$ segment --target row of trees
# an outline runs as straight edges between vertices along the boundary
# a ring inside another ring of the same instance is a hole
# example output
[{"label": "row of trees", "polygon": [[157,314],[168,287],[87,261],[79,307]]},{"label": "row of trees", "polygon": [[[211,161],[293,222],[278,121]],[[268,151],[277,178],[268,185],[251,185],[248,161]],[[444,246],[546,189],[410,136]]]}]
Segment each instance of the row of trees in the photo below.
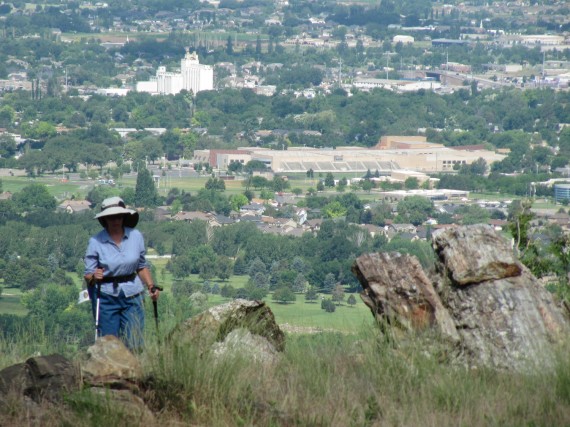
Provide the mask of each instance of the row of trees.
[{"label": "row of trees", "polygon": [[[547,90],[529,90],[524,92],[506,89],[488,96],[460,91],[446,97],[427,92],[400,95],[385,91],[359,92],[351,96],[340,90],[328,96],[308,100],[285,94],[274,97],[259,96],[248,90],[227,89],[217,92],[200,92],[195,99],[186,94],[156,98],[134,93],[118,99],[93,96],[84,101],[79,98],[46,98],[34,102],[22,92],[4,95],[3,102],[8,127],[40,142],[40,146],[49,153],[48,161],[30,151],[21,160],[22,165],[50,172],[64,165],[73,170],[79,163],[100,166],[110,160],[148,158],[151,162],[165,154],[170,158],[187,157],[197,148],[231,148],[241,144],[287,147],[298,134],[275,135],[258,140],[254,133],[260,129],[303,129],[320,131],[324,136],[309,141],[313,146],[358,145],[373,146],[383,134],[415,134],[418,128],[427,128],[428,140],[454,146],[486,143],[493,147],[510,149],[509,158],[493,166],[493,171],[504,172],[547,170],[567,163],[570,155],[570,128],[557,133],[557,124],[570,121],[570,111],[567,93]],[[170,130],[158,138],[142,131],[126,144],[107,128],[112,126],[147,127],[164,127]],[[89,126],[63,135],[56,135],[55,126],[62,123],[72,126]],[[206,135],[176,130],[192,125],[209,129]],[[0,141],[0,148],[9,153],[14,153],[13,141]],[[505,132],[493,133],[496,125]],[[536,145],[543,140],[547,142],[547,146]],[[230,166],[238,171],[241,164]],[[19,128],[15,126],[16,121],[23,124]],[[74,124],[68,122],[83,117]],[[437,132],[429,129],[444,129]]]}]

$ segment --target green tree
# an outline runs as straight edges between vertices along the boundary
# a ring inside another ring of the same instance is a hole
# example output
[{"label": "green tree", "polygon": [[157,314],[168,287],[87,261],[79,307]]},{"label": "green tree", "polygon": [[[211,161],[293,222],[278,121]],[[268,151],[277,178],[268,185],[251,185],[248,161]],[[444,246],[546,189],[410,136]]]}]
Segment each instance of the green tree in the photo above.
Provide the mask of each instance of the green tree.
[{"label": "green tree", "polygon": [[317,300],[318,298],[318,294],[316,290],[313,286],[309,286],[305,294],[305,300],[309,302],[313,302]]},{"label": "green tree", "polygon": [[219,256],[217,262],[217,270],[216,275],[220,280],[225,281],[230,278],[233,273],[233,262],[230,257],[224,256]]},{"label": "green tree", "polygon": [[231,36],[228,36],[226,43],[226,53],[231,56],[234,52],[233,47],[233,41]]},{"label": "green tree", "polygon": [[254,189],[258,190],[264,188],[268,188],[270,184],[266,177],[259,176],[255,175],[257,176],[253,176],[248,180],[250,185],[254,187]]},{"label": "green tree", "polygon": [[167,265],[168,270],[172,273],[175,278],[181,279],[189,276],[192,272],[192,265],[191,258],[187,255],[180,255],[172,258]]},{"label": "green tree", "polygon": [[419,187],[419,182],[418,178],[414,177],[410,177],[406,179],[404,183],[404,188],[407,190],[411,190],[418,189]]},{"label": "green tree", "polygon": [[233,298],[235,294],[235,290],[231,285],[227,284],[223,286],[220,291],[220,295],[224,298]]},{"label": "green tree", "polygon": [[158,195],[151,172],[148,169],[144,168],[138,172],[135,190],[135,206],[140,207],[154,207],[158,205]]},{"label": "green tree", "polygon": [[231,196],[230,196],[229,200],[233,211],[239,212],[240,208],[243,206],[248,204],[249,202],[248,198],[243,194],[235,194]]},{"label": "green tree", "polygon": [[350,294],[347,300],[347,304],[349,304],[352,308],[356,303],[357,302],[355,297],[354,294]]},{"label": "green tree", "polygon": [[405,222],[411,223],[415,225],[419,225],[426,221],[433,213],[433,202],[425,197],[419,196],[407,196],[397,204],[398,217]]},{"label": "green tree", "polygon": [[344,288],[341,284],[337,284],[334,288],[333,292],[332,293],[332,300],[336,302],[338,306],[343,300],[344,302],[344,297],[345,293]]},{"label": "green tree", "polygon": [[290,187],[290,183],[282,177],[278,176],[274,176],[272,183],[272,188],[274,192],[281,192]]},{"label": "green tree", "polygon": [[324,184],[327,187],[334,187],[335,185],[334,177],[332,173],[328,172],[325,177]]},{"label": "green tree", "polygon": [[54,210],[57,203],[55,198],[48,191],[47,186],[38,183],[34,183],[25,187],[20,191],[13,195],[12,200],[17,209],[21,212],[32,212],[40,210]]},{"label": "green tree", "polygon": [[209,178],[205,185],[205,188],[209,190],[214,190],[223,191],[226,189],[225,182],[220,178],[213,177]]},{"label": "green tree", "polygon": [[332,293],[337,283],[336,277],[331,273],[327,273],[324,279],[323,288],[323,292],[328,293]]},{"label": "green tree", "polygon": [[461,216],[461,225],[481,224],[487,224],[490,218],[490,213],[488,210],[477,205],[467,205],[459,208],[456,213]]},{"label": "green tree", "polygon": [[290,288],[286,287],[281,287],[283,288],[278,288],[273,294],[272,296],[272,300],[280,303],[285,304],[296,301],[296,296],[295,294]]},{"label": "green tree", "polygon": [[265,263],[259,258],[255,258],[249,265],[248,268],[248,272],[249,276],[253,278],[257,273],[267,274],[267,268]]},{"label": "green tree", "polygon": [[321,309],[325,310],[326,312],[331,313],[335,312],[336,308],[336,307],[332,299],[328,298],[327,299],[323,299],[321,302]]},{"label": "green tree", "polygon": [[363,180],[361,185],[363,190],[368,192],[369,194],[374,187],[374,186],[373,182],[368,179],[364,180]]},{"label": "green tree", "polygon": [[341,204],[341,202],[337,200],[331,202],[324,206],[323,211],[326,218],[337,218],[341,217],[346,216],[347,212],[347,208]]},{"label": "green tree", "polygon": [[17,150],[17,145],[14,137],[8,134],[2,134],[0,137],[0,157],[5,158],[13,157]]},{"label": "green tree", "polygon": [[265,189],[260,192],[260,198],[266,202],[267,202],[273,199],[274,195],[273,191],[266,189]]}]

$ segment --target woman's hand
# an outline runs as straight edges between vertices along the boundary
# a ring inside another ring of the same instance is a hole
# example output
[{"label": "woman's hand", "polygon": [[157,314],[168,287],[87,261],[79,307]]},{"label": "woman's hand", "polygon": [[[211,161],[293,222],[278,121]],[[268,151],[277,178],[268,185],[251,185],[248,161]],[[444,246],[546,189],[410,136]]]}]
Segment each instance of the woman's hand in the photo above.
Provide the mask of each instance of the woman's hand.
[{"label": "woman's hand", "polygon": [[104,276],[104,270],[102,267],[96,269],[93,275],[94,280],[97,282],[102,280]]},{"label": "woman's hand", "polygon": [[148,287],[149,294],[151,297],[152,301],[157,301],[159,297],[160,293],[160,292],[162,289],[160,286],[152,285]]}]

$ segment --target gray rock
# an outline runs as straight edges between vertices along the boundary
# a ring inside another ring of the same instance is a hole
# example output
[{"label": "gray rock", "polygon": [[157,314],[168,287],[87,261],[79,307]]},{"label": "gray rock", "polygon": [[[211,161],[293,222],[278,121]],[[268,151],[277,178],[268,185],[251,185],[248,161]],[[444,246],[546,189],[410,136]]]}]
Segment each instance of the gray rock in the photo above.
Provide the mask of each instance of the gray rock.
[{"label": "gray rock", "polygon": [[118,384],[136,380],[142,377],[142,368],[139,360],[128,349],[121,340],[114,336],[108,335],[97,339],[94,345],[88,348],[86,355],[86,359],[81,362],[81,372],[85,383],[92,385],[103,385]]},{"label": "gray rock", "polygon": [[433,244],[436,254],[450,272],[450,278],[456,285],[468,285],[490,280],[496,280],[521,275],[522,265],[515,257],[512,249],[506,240],[494,231],[492,227],[485,225],[479,224],[468,226],[438,230],[433,233]]},{"label": "gray rock", "polygon": [[196,345],[206,353],[214,343],[223,341],[233,330],[242,328],[248,330],[251,334],[263,337],[278,351],[283,351],[285,344],[285,336],[277,324],[271,310],[261,301],[252,301],[241,299],[237,299],[228,303],[212,307],[204,312],[185,321],[177,326],[167,338],[167,341],[178,346]]},{"label": "gray rock", "polygon": [[[438,268],[439,276],[435,278],[433,288],[414,257],[391,254],[373,254],[359,257],[352,268],[363,286],[362,298],[376,317],[394,319],[396,324],[410,330],[438,327],[446,336],[459,337],[460,357],[469,365],[524,371],[534,367],[546,368],[554,365],[556,347],[570,332],[570,324],[564,310],[526,267],[516,260],[506,239],[489,227],[480,225],[455,228],[434,233],[433,245],[440,261]],[[448,312],[452,326],[446,316]]]},{"label": "gray rock", "polygon": [[269,366],[273,365],[279,358],[279,353],[271,343],[265,338],[259,335],[255,335],[246,329],[241,328],[232,330],[226,337],[223,342],[214,343],[211,348],[212,352],[216,358],[221,359],[236,357],[246,358],[246,359],[261,363],[262,365]]},{"label": "gray rock", "polygon": [[431,282],[425,274],[417,258],[406,254],[392,253],[383,253],[365,254],[357,258],[353,265],[352,270],[359,280],[363,288],[361,298],[380,322],[385,321],[408,331],[431,328],[435,329],[445,337],[457,342],[459,338],[452,319],[444,307]]},{"label": "gray rock", "polygon": [[64,393],[80,389],[80,379],[78,367],[64,357],[56,354],[56,355],[34,357],[29,359],[25,362],[8,367],[0,372],[0,404],[4,401],[2,397],[11,394],[15,396],[27,397],[38,403],[43,401],[60,402]]},{"label": "gray rock", "polygon": [[127,390],[118,390],[99,387],[93,387],[88,391],[98,399],[99,404],[107,405],[127,416],[132,425],[155,425],[156,420],[154,415],[142,399],[131,392]]}]

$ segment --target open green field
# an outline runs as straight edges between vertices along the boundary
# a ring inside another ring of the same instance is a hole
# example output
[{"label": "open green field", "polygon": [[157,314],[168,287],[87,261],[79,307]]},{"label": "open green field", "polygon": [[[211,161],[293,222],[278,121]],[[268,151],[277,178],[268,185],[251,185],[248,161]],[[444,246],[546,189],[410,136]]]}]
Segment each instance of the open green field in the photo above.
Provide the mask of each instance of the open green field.
[{"label": "open green field", "polygon": [[[368,309],[357,295],[355,306],[350,306],[344,302],[339,305],[334,313],[328,313],[321,308],[320,299],[315,302],[306,302],[303,294],[297,294],[297,300],[293,303],[283,304],[272,301],[270,293],[264,300],[274,313],[277,323],[282,326],[285,330],[295,332],[336,331],[347,333],[361,330],[363,325],[372,325],[373,317]],[[20,303],[21,291],[17,288],[6,287],[0,298],[0,314],[26,315],[26,311]],[[163,258],[150,260],[154,267],[154,274],[156,282],[164,287],[166,293],[170,295],[174,279],[165,267],[168,260]],[[228,284],[235,288],[242,288],[246,283],[249,276],[233,276],[226,282],[215,280],[210,280],[211,284],[217,283],[221,287]],[[212,306],[225,303],[231,300],[217,295],[208,294],[208,305]],[[204,282],[196,275],[192,275],[184,280],[199,283]],[[77,286],[81,285],[79,278],[74,274],[70,274]]]},{"label": "open green field", "polygon": [[[65,181],[61,180],[61,174],[51,175],[47,174],[33,179],[23,176],[1,176],[3,191],[16,192],[21,191],[24,187],[34,183],[40,183],[46,185],[50,194],[59,199],[64,199],[74,195],[82,200],[92,188],[98,184],[94,180],[84,179]],[[198,177],[171,177],[158,188],[158,193],[163,196],[167,195],[170,189],[175,188],[191,193],[195,193],[204,188],[210,176],[206,175]],[[300,188],[305,194],[309,188],[316,188],[319,178],[310,179],[303,175],[289,176],[290,189]],[[243,177],[237,177],[237,179],[225,181],[226,189],[225,194],[228,196],[241,193],[245,190]],[[119,194],[123,188],[134,188],[136,184],[136,175],[126,175],[116,180],[117,184],[115,191]],[[360,191],[355,193],[364,201],[374,201],[379,198],[375,191],[368,192]],[[318,193],[327,197],[343,194],[333,189]],[[259,191],[254,191],[255,195],[259,195]],[[347,188],[345,192],[351,192]]]},{"label": "open green field", "polygon": [[[307,328],[315,328],[323,330],[332,330],[346,332],[360,330],[363,324],[372,324],[374,319],[369,310],[357,295],[356,297],[357,304],[351,307],[345,302],[338,306],[334,313],[326,313],[320,306],[320,299],[315,303],[306,303],[303,294],[298,294],[296,303],[283,304],[272,301],[270,293],[264,300],[274,313],[277,323],[281,325],[287,324],[292,327]],[[150,260],[155,269],[154,278],[164,287],[166,292],[170,292],[174,280],[170,273],[166,271],[165,267],[168,260],[161,258]],[[233,276],[226,282],[215,280],[210,280],[211,284],[217,283],[221,287],[228,283],[235,288],[242,288],[246,283],[249,276]],[[208,305],[214,305],[220,304],[230,301],[220,296],[208,294]],[[198,283],[203,283],[197,275],[191,275],[187,280]]]},{"label": "open green field", "polygon": [[0,296],[0,314],[25,315],[28,311],[20,304],[21,291],[17,288],[5,288]]}]

